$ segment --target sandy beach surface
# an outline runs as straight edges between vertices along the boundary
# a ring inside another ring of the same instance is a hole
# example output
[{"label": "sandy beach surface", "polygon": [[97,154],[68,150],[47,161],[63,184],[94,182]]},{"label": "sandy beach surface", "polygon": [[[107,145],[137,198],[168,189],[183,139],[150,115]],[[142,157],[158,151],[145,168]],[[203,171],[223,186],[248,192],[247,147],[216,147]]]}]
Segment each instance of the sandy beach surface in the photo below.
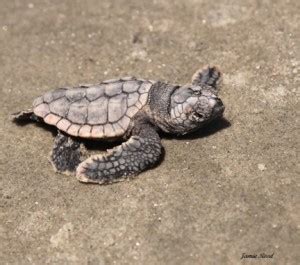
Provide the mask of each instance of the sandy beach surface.
[{"label": "sandy beach surface", "polygon": [[[246,0],[216,1],[188,0],[182,1],[134,0],[89,0],[85,1],[73,0],[21,0],[5,1],[0,1],[0,109],[0,256],[1,264],[179,264],[238,264],[242,263],[269,264],[299,264],[299,180],[299,118],[300,52],[299,32],[300,20],[300,2],[296,0],[258,1]],[[56,174],[48,160],[54,138],[54,130],[31,124],[20,127],[8,120],[10,114],[30,107],[33,99],[50,89],[62,86],[73,86],[83,83],[95,83],[107,79],[131,75],[144,78],[182,84],[189,82],[193,73],[207,64],[219,66],[223,73],[223,83],[220,95],[226,106],[225,117],[227,121],[220,121],[197,133],[183,138],[164,137],[162,141],[165,149],[164,161],[157,167],[141,174],[134,180],[106,186],[80,184],[75,177]],[[250,256],[258,255],[254,261]],[[243,253],[248,257],[242,260]]]}]

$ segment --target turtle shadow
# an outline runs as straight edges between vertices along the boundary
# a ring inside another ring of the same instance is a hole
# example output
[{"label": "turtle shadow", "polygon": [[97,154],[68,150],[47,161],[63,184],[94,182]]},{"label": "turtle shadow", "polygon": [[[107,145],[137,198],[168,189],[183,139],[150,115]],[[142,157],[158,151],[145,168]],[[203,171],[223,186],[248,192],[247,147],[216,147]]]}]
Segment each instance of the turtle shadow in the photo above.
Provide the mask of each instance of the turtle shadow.
[{"label": "turtle shadow", "polygon": [[208,137],[218,132],[228,128],[232,125],[230,121],[223,117],[221,117],[211,122],[204,127],[194,132],[185,135],[181,135],[177,136],[164,133],[162,134],[163,138],[169,139],[186,140],[192,140],[200,138]]},{"label": "turtle shadow", "polygon": [[109,149],[111,149],[123,143],[124,141],[118,139],[110,142],[108,141],[99,140],[95,139],[77,138],[76,138],[77,140],[80,139],[79,141],[84,144],[87,149],[91,151],[106,151]]}]

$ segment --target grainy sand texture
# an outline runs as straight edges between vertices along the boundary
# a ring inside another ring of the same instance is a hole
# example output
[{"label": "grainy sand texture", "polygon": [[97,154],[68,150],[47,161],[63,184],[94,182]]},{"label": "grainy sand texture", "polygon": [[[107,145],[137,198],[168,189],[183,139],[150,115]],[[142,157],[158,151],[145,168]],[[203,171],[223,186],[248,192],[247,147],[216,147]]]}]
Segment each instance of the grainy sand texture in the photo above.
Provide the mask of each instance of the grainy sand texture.
[{"label": "grainy sand texture", "polygon": [[[0,82],[1,86],[0,99],[0,256],[1,264],[168,264],[172,265],[215,264],[299,264],[299,147],[300,1],[294,0],[255,1],[251,0],[184,0],[100,0],[16,0],[8,1],[0,0]],[[182,84],[188,82],[195,71],[207,64],[219,66],[223,73],[223,84],[220,95],[226,106],[225,117],[229,124],[218,123],[203,131],[186,138],[164,138],[165,158],[159,166],[140,175],[135,180],[107,186],[80,184],[75,177],[56,174],[48,160],[54,137],[53,131],[35,124],[19,127],[9,120],[9,114],[30,107],[33,99],[50,89],[62,86],[72,86],[82,83],[95,83],[107,79],[133,75],[144,78]],[[274,255],[268,258],[240,260],[243,255]]]}]

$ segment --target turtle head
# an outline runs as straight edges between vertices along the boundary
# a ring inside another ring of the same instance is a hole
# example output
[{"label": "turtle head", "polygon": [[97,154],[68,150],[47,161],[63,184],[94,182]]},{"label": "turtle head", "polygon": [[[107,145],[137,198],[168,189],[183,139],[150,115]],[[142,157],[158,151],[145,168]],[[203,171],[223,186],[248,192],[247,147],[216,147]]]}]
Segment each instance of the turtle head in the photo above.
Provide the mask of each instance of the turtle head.
[{"label": "turtle head", "polygon": [[171,105],[170,112],[172,127],[177,133],[183,135],[198,129],[207,123],[217,118],[222,116],[225,108],[220,98],[218,98],[216,91],[213,87],[204,85],[199,86],[193,85],[186,85],[176,89],[171,97]]}]

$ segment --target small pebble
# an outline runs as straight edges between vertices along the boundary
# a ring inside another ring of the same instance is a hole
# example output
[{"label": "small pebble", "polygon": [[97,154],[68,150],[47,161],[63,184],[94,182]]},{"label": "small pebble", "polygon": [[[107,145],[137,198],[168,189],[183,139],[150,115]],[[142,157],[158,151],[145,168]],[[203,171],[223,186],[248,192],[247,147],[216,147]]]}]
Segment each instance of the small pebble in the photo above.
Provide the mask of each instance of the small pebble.
[{"label": "small pebble", "polygon": [[258,168],[261,172],[262,171],[266,170],[266,168],[265,164],[258,164]]},{"label": "small pebble", "polygon": [[152,25],[149,25],[148,28],[151,33],[154,29]]},{"label": "small pebble", "polygon": [[198,44],[194,41],[190,41],[192,42],[189,42],[188,47],[190,49],[196,49],[197,45]]}]

